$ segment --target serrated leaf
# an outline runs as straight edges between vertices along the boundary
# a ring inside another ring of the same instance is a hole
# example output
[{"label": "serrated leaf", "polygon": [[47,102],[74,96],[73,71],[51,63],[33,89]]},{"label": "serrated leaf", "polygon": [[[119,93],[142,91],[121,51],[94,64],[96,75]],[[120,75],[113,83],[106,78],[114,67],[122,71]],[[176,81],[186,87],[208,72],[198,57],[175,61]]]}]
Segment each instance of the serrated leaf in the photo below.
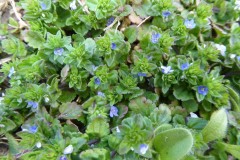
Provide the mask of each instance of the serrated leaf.
[{"label": "serrated leaf", "polygon": [[240,146],[238,145],[233,145],[225,143],[220,143],[223,144],[225,148],[224,148],[228,153],[232,154],[235,158],[240,159]]},{"label": "serrated leaf", "polygon": [[183,87],[179,86],[175,86],[177,87],[174,87],[174,91],[173,93],[176,98],[182,101],[186,101],[194,98],[194,97],[191,91],[187,90],[186,87],[182,86]]},{"label": "serrated leaf", "polygon": [[103,137],[109,134],[109,125],[105,119],[101,117],[99,117],[95,118],[92,122],[91,121],[87,127],[86,133],[93,135],[96,135],[100,137]]},{"label": "serrated leaf", "polygon": [[72,102],[70,101],[74,100],[77,94],[75,92],[71,91],[67,91],[63,90],[61,94],[61,95],[58,100],[63,103]]},{"label": "serrated leaf", "polygon": [[2,47],[6,53],[11,54],[18,56],[24,56],[28,53],[27,52],[25,48],[24,43],[18,39],[14,37],[9,37],[11,38],[5,39],[0,43],[2,43]]},{"label": "serrated leaf", "polygon": [[40,49],[45,41],[44,37],[43,36],[40,32],[32,31],[28,31],[25,38],[28,43],[28,45],[34,48],[38,48]]},{"label": "serrated leaf", "polygon": [[0,126],[0,133],[2,134],[10,131],[16,128],[17,126],[16,125],[12,120],[5,117],[0,121],[1,128]]},{"label": "serrated leaf", "polygon": [[128,42],[130,43],[134,43],[132,42],[136,41],[138,35],[137,34],[138,30],[137,32],[137,27],[135,26],[131,26],[127,28],[124,30],[124,35],[128,38]]},{"label": "serrated leaf", "polygon": [[191,99],[193,100],[183,101],[182,103],[183,107],[187,109],[187,111],[192,112],[196,112],[198,109],[198,104],[195,100]]},{"label": "serrated leaf", "polygon": [[14,155],[20,152],[20,147],[18,143],[15,138],[11,135],[10,134],[6,134],[6,135],[8,142],[10,154]]},{"label": "serrated leaf", "polygon": [[93,160],[93,159],[110,160],[110,152],[108,150],[101,148],[95,148],[93,149],[89,149],[82,152],[81,153],[79,157],[83,160],[88,160],[92,159]]},{"label": "serrated leaf", "polygon": [[84,42],[85,46],[85,50],[90,53],[93,54],[95,50],[96,46],[96,45],[95,41],[91,38],[87,38]]},{"label": "serrated leaf", "polygon": [[149,116],[156,106],[155,105],[151,100],[146,99],[146,97],[139,97],[137,98],[136,98],[130,101],[129,106],[130,110],[133,112],[135,113],[133,114],[139,114]]},{"label": "serrated leaf", "polygon": [[82,108],[75,102],[69,103],[71,102],[67,103],[66,103],[60,106],[59,110],[61,114],[59,116],[60,118],[69,119],[75,119],[79,118],[82,114]]}]

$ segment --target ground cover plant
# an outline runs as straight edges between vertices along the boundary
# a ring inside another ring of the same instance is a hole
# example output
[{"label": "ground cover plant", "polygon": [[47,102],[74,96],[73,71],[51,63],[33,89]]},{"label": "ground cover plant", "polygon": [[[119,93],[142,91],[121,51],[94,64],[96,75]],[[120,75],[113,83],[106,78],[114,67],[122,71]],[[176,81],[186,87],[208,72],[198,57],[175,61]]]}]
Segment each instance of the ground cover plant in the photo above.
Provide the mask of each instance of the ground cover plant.
[{"label": "ground cover plant", "polygon": [[9,0],[0,3],[1,15],[0,33],[1,73],[0,126],[0,136],[1,160],[111,160],[204,160],[228,160],[240,159],[240,29],[239,25],[240,5],[240,0],[96,0],[21,0],[17,1]]}]

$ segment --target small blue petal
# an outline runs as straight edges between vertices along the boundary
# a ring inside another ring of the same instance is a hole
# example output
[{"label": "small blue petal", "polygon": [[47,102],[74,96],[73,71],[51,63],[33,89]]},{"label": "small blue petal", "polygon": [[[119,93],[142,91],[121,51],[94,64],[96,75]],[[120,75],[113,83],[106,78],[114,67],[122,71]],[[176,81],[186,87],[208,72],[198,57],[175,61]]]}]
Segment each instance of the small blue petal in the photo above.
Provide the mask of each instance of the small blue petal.
[{"label": "small blue petal", "polygon": [[65,157],[64,155],[60,157],[59,160],[68,160],[66,156]]},{"label": "small blue petal", "polygon": [[161,38],[161,34],[159,33],[152,33],[151,40],[152,43],[158,43],[159,38]]},{"label": "small blue petal", "polygon": [[240,61],[240,56],[237,56],[237,60]]},{"label": "small blue petal", "polygon": [[57,48],[54,50],[54,54],[57,55],[61,56],[63,54],[64,50],[63,48]]},{"label": "small blue petal", "polygon": [[162,71],[161,69],[162,73],[167,74],[171,73],[175,70],[172,70],[171,66],[161,66]]},{"label": "small blue petal", "polygon": [[115,50],[117,46],[116,45],[115,43],[111,43],[111,49],[114,50]]},{"label": "small blue petal", "polygon": [[28,101],[27,104],[28,102],[28,107],[30,107],[34,109],[38,108],[38,103],[33,101]]},{"label": "small blue petal", "polygon": [[208,91],[208,87],[204,86],[198,86],[198,93],[205,96],[206,94],[207,96]]},{"label": "small blue petal", "polygon": [[15,71],[14,67],[11,67],[9,71],[8,77],[10,78],[15,72]]},{"label": "small blue petal", "polygon": [[181,70],[185,70],[189,68],[189,63],[185,63],[181,65]]},{"label": "small blue petal", "polygon": [[36,133],[38,129],[39,128],[35,125],[29,127],[29,132],[32,133]]},{"label": "small blue petal", "polygon": [[100,85],[101,83],[100,79],[99,78],[95,78],[94,81],[94,82],[96,85]]},{"label": "small blue petal", "polygon": [[145,73],[139,72],[138,75],[140,77],[146,77],[148,75]]},{"label": "small blue petal", "polygon": [[194,19],[188,20],[190,19],[185,19],[184,24],[186,27],[186,28],[191,29],[195,28],[196,24],[195,25]]},{"label": "small blue petal", "polygon": [[45,3],[41,2],[40,5],[42,10],[47,10],[47,5]]},{"label": "small blue petal", "polygon": [[147,144],[141,144],[139,148],[141,154],[145,154],[147,152],[148,148],[149,148]]},{"label": "small blue petal", "polygon": [[148,60],[152,60],[153,56],[148,56],[147,58]]},{"label": "small blue petal", "polygon": [[105,97],[105,94],[104,93],[99,91],[98,93],[97,91],[97,95],[101,97]]},{"label": "small blue petal", "polygon": [[116,19],[114,17],[110,17],[107,21],[107,26],[111,25],[114,21]]},{"label": "small blue petal", "polygon": [[111,106],[110,111],[110,117],[118,116],[118,111],[117,107],[113,106]]},{"label": "small blue petal", "polygon": [[171,12],[169,11],[163,11],[162,14],[163,17],[166,18],[171,15]]}]

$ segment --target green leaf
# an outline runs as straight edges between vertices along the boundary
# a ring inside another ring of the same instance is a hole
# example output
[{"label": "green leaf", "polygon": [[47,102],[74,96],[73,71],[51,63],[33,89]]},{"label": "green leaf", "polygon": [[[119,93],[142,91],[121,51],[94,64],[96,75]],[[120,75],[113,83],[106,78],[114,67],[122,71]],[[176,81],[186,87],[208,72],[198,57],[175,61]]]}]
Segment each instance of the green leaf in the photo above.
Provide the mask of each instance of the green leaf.
[{"label": "green leaf", "polygon": [[135,114],[140,114],[142,115],[149,116],[153,111],[156,106],[155,105],[151,100],[146,99],[146,97],[137,97],[139,98],[132,99],[129,104],[129,107],[131,111]]},{"label": "green leaf", "polygon": [[65,80],[68,75],[70,67],[68,66],[70,65],[66,65],[62,68],[61,73],[61,75],[62,81]]},{"label": "green leaf", "polygon": [[12,54],[16,56],[25,56],[27,53],[27,51],[26,51],[24,43],[18,39],[14,37],[10,37],[10,38],[2,40],[2,46],[5,52],[9,54]]},{"label": "green leaf", "polygon": [[63,90],[61,94],[61,95],[58,100],[63,103],[65,103],[73,101],[77,95],[75,92],[66,90]]},{"label": "green leaf", "polygon": [[176,98],[182,101],[185,101],[193,99],[194,97],[191,91],[190,91],[184,86],[176,86],[174,87],[174,91],[173,93]]},{"label": "green leaf", "polygon": [[25,38],[28,43],[28,45],[34,48],[38,48],[40,49],[45,41],[44,37],[43,37],[42,33],[35,31],[28,31]]},{"label": "green leaf", "polygon": [[234,111],[239,112],[240,112],[240,96],[239,95],[232,87],[228,86],[227,85],[229,96],[230,96],[230,100],[232,104]]},{"label": "green leaf", "polygon": [[202,131],[202,133],[204,141],[205,142],[207,143],[211,141],[225,137],[227,128],[228,121],[227,116],[225,109],[220,109],[220,110],[213,112],[212,116],[211,116],[210,120],[206,126]]},{"label": "green leaf", "polygon": [[198,109],[198,104],[195,100],[191,99],[192,100],[184,101],[182,103],[183,107],[187,109],[188,112],[196,112]]},{"label": "green leaf", "polygon": [[75,119],[79,118],[82,114],[82,108],[75,102],[71,102],[73,103],[67,102],[69,103],[66,103],[60,106],[59,110],[61,114],[59,116],[60,118],[69,119]]},{"label": "green leaf", "polygon": [[95,11],[97,8],[98,0],[86,0],[86,3],[88,7],[91,11]]},{"label": "green leaf", "polygon": [[86,133],[88,134],[95,135],[101,137],[103,137],[109,134],[109,125],[105,119],[101,117],[98,117],[96,118],[92,121],[91,121],[87,127]]},{"label": "green leaf", "polygon": [[10,154],[14,155],[19,153],[20,151],[20,147],[18,143],[14,137],[10,134],[7,134],[5,135],[8,140],[9,150]]},{"label": "green leaf", "polygon": [[229,153],[233,155],[235,158],[240,159],[240,146],[238,145],[233,145],[225,143],[222,143],[220,144],[224,145],[224,149]]},{"label": "green leaf", "polygon": [[199,118],[190,118],[187,123],[187,126],[190,128],[198,130],[202,130],[206,125],[207,124],[207,120]]},{"label": "green leaf", "polygon": [[155,149],[159,154],[160,159],[165,160],[169,160],[180,159],[184,157],[191,149],[193,145],[193,138],[191,133],[189,130],[181,128],[174,128],[176,129],[172,129],[162,132],[156,136],[153,140],[153,145]]},{"label": "green leaf", "polygon": [[162,124],[167,123],[171,120],[171,111],[167,105],[165,104],[160,104],[158,108],[156,108],[151,112],[150,117],[150,118],[155,125],[158,126]]},{"label": "green leaf", "polygon": [[136,41],[138,34],[137,36],[138,31],[136,26],[131,26],[129,27],[124,30],[124,34],[127,38],[129,43],[134,43],[132,42]]},{"label": "green leaf", "polygon": [[123,10],[119,16],[124,17],[128,15],[132,12],[132,7],[129,5],[125,5],[123,8]]},{"label": "green leaf", "polygon": [[92,160],[97,159],[101,160],[99,159],[104,160],[110,160],[110,152],[107,150],[103,148],[96,148],[92,149],[89,149],[84,151],[80,153],[80,156],[79,156],[81,160]]},{"label": "green leaf", "polygon": [[127,139],[124,139],[120,144],[118,148],[118,152],[120,155],[124,155],[124,154],[128,153],[132,146],[130,144]]},{"label": "green leaf", "polygon": [[19,26],[18,22],[16,20],[11,17],[9,19],[9,26],[10,26],[17,29]]},{"label": "green leaf", "polygon": [[84,42],[85,46],[85,50],[90,53],[93,54],[96,48],[96,44],[94,40],[91,38],[87,38]]},{"label": "green leaf", "polygon": [[36,135],[28,132],[18,132],[17,135],[22,139],[19,144],[21,147],[21,148],[25,149],[29,149],[35,146],[35,145],[39,139],[35,136]]},{"label": "green leaf", "polygon": [[162,132],[173,128],[172,125],[168,124],[163,124],[161,125],[154,130],[154,134],[157,135]]},{"label": "green leaf", "polygon": [[4,117],[0,122],[1,127],[0,128],[0,132],[1,134],[11,131],[17,127],[15,123],[11,119]]}]

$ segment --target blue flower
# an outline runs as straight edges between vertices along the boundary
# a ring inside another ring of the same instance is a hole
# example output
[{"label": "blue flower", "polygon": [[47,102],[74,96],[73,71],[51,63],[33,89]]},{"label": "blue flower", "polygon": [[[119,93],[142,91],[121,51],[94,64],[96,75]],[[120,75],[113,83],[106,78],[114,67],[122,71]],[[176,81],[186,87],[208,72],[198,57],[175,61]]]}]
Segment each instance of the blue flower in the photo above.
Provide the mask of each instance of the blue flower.
[{"label": "blue flower", "polygon": [[110,117],[118,116],[118,111],[117,107],[113,106],[111,106],[110,111]]},{"label": "blue flower", "polygon": [[114,21],[116,19],[114,17],[110,17],[107,21],[107,26],[111,25]]},{"label": "blue flower", "polygon": [[97,95],[101,97],[105,97],[105,94],[103,92],[99,91],[98,90]]},{"label": "blue flower", "polygon": [[63,48],[57,48],[54,50],[54,54],[57,55],[61,56],[63,54],[64,50]]},{"label": "blue flower", "polygon": [[166,66],[168,67],[162,66],[161,67],[162,71],[164,74],[168,74],[173,72],[174,70],[171,69],[171,66]]},{"label": "blue flower", "polygon": [[207,96],[208,91],[208,87],[204,86],[198,86],[198,93],[205,96],[206,94]]},{"label": "blue flower", "polygon": [[35,125],[31,126],[30,126],[28,130],[30,133],[36,133],[38,129],[39,128]]},{"label": "blue flower", "polygon": [[118,126],[116,128],[116,132],[119,133],[121,132]]},{"label": "blue flower", "polygon": [[115,50],[117,46],[116,45],[115,43],[111,43],[111,49],[114,50]]},{"label": "blue flower", "polygon": [[189,66],[190,66],[188,62],[181,65],[181,70],[185,70],[189,68]]},{"label": "blue flower", "polygon": [[41,2],[40,5],[42,10],[47,10],[47,5],[45,3]]},{"label": "blue flower", "polygon": [[171,12],[169,11],[163,11],[162,14],[163,17],[166,18],[171,15]]},{"label": "blue flower", "polygon": [[237,56],[237,60],[240,61],[240,56]]},{"label": "blue flower", "polygon": [[148,61],[149,60],[152,60],[153,56],[147,56]]},{"label": "blue flower", "polygon": [[60,157],[59,160],[68,160],[66,156],[64,155]]},{"label": "blue flower", "polygon": [[195,25],[194,19],[188,20],[190,19],[185,19],[184,26],[185,24],[186,28],[191,29],[195,28],[196,24]]},{"label": "blue flower", "polygon": [[71,11],[72,10],[76,10],[77,9],[76,2],[77,1],[73,0],[70,4]]},{"label": "blue flower", "polygon": [[10,78],[15,72],[15,71],[14,67],[11,67],[9,71],[8,77]]},{"label": "blue flower", "polygon": [[33,101],[28,101],[27,104],[28,102],[28,107],[30,107],[34,109],[38,108],[38,103]]},{"label": "blue flower", "polygon": [[100,79],[98,77],[94,79],[94,83],[97,85],[100,85],[101,83]]},{"label": "blue flower", "polygon": [[148,148],[149,148],[147,144],[141,144],[139,148],[141,154],[145,154],[147,152]]},{"label": "blue flower", "polygon": [[148,75],[145,73],[139,72],[138,75],[140,77],[146,77]]},{"label": "blue flower", "polygon": [[159,33],[152,33],[151,40],[152,43],[158,43],[159,38],[161,38],[161,34]]}]

